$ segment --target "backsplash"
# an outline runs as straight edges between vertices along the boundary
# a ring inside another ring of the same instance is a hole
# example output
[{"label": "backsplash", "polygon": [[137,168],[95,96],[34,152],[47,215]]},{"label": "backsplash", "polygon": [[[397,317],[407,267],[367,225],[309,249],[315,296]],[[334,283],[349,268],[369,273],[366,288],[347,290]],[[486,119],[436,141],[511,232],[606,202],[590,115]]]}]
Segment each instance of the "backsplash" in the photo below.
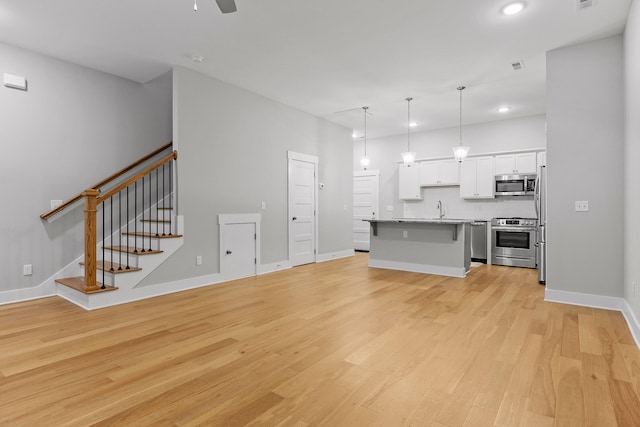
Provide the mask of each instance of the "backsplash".
[{"label": "backsplash", "polygon": [[423,201],[403,201],[403,218],[435,218],[439,217],[438,202],[442,200],[445,218],[458,218],[484,220],[489,220],[495,217],[512,217],[535,218],[536,214],[533,196],[514,196],[498,197],[494,199],[472,200],[460,198],[460,191],[458,186],[450,187],[428,187],[422,188]]}]

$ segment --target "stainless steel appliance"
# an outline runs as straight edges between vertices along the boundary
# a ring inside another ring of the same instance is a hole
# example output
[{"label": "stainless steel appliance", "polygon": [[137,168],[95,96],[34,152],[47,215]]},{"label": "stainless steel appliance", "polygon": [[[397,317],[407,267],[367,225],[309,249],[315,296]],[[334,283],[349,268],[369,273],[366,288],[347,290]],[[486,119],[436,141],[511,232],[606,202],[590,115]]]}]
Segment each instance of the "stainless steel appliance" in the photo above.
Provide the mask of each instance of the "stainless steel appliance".
[{"label": "stainless steel appliance", "polygon": [[534,196],[535,191],[537,176],[538,175],[533,174],[529,175],[495,175],[495,196]]},{"label": "stainless steel appliance", "polygon": [[487,263],[487,221],[475,221],[471,223],[471,237],[470,241],[471,247],[471,260],[473,261]]},{"label": "stainless steel appliance", "polygon": [[535,203],[538,220],[538,225],[536,246],[537,250],[538,276],[539,283],[544,284],[546,283],[546,271],[547,267],[546,254],[546,166],[541,166],[538,176],[538,180],[536,184],[535,198]]},{"label": "stainless steel appliance", "polygon": [[537,219],[531,218],[495,218],[491,220],[492,230],[492,256],[491,258],[492,264],[532,268],[536,268],[536,236],[538,224]]}]

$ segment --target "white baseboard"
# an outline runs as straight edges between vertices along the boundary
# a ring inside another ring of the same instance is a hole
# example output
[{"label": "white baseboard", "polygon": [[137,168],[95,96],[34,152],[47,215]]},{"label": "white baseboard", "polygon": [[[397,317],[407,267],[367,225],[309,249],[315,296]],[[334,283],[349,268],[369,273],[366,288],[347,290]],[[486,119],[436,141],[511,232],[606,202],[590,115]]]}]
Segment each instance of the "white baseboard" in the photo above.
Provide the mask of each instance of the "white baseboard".
[{"label": "white baseboard", "polygon": [[640,323],[626,300],[624,300],[624,306],[622,310],[622,313],[629,326],[630,331],[633,337],[638,348],[640,348]]},{"label": "white baseboard", "polygon": [[291,269],[293,267],[289,261],[281,261],[276,263],[266,264],[259,265],[257,269],[257,275],[265,274],[287,269]]},{"label": "white baseboard", "polygon": [[452,267],[429,265],[425,264],[407,263],[394,261],[371,259],[370,257],[368,266],[371,267],[405,271],[439,275],[463,278],[467,275],[464,267]]},{"label": "white baseboard", "polygon": [[225,281],[221,278],[220,274],[211,274],[207,275],[158,284],[134,288],[125,293],[116,291],[93,294],[86,301],[78,300],[76,296],[70,298],[58,291],[58,295],[87,310],[94,310],[160,296],[221,283]]},{"label": "white baseboard", "polygon": [[47,281],[36,287],[4,291],[0,292],[0,305],[3,305],[32,300],[48,297],[56,295],[54,283],[50,281]]},{"label": "white baseboard", "polygon": [[620,297],[614,297],[583,293],[555,290],[547,288],[545,290],[545,301],[597,308],[620,311],[622,311],[624,304],[624,299]]},{"label": "white baseboard", "polygon": [[640,324],[638,320],[625,299],[621,297],[614,297],[574,292],[556,290],[545,288],[545,301],[596,308],[619,311],[623,314],[637,347],[640,348]]},{"label": "white baseboard", "polygon": [[348,249],[350,250],[347,250],[335,252],[323,254],[319,254],[317,257],[317,261],[315,262],[324,262],[336,259],[349,257],[354,256],[355,252],[353,249]]}]

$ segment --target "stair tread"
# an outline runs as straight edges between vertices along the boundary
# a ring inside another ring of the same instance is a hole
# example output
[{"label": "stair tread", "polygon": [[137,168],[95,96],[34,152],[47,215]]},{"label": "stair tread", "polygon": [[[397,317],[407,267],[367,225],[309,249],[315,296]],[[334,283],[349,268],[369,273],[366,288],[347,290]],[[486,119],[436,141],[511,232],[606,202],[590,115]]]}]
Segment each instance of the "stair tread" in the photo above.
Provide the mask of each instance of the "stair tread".
[{"label": "stair tread", "polygon": [[[117,263],[112,263],[105,260],[104,263],[104,271],[115,274],[131,272],[138,271],[142,270],[142,268],[129,266],[129,268],[125,265]],[[103,270],[103,265],[102,260],[96,260],[96,268],[99,270]],[[84,262],[80,262],[80,265],[84,265]],[[110,269],[113,268],[113,271]]]},{"label": "stair tread", "polygon": [[152,250],[141,248],[130,247],[124,246],[105,246],[104,249],[107,250],[115,250],[113,251],[123,252],[136,255],[145,255],[162,253],[162,250]]},{"label": "stair tread", "polygon": [[72,277],[68,278],[55,279],[55,282],[59,283],[66,286],[83,293],[88,294],[98,293],[116,290],[119,288],[111,286],[106,286],[102,289],[103,283],[97,282],[99,289],[92,291],[85,291],[85,283],[86,285],[85,277]]},{"label": "stair tread", "polygon": [[152,233],[140,232],[134,233],[136,232],[124,232],[123,235],[135,236],[140,237],[147,237],[164,239],[169,238],[178,238],[183,237],[182,235],[178,234],[165,235]]},{"label": "stair tread", "polygon": [[172,220],[154,219],[143,219],[140,221],[145,222],[163,223],[170,223],[171,221]]}]

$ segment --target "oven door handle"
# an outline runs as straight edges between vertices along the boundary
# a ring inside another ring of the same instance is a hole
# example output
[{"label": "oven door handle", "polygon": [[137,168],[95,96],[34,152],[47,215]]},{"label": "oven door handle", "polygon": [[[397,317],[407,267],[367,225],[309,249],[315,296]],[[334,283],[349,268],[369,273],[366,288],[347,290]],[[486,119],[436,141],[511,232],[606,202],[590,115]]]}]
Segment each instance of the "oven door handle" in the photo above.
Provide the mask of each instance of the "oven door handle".
[{"label": "oven door handle", "polygon": [[510,227],[498,226],[494,226],[493,225],[492,230],[499,231],[521,232],[528,232],[537,231],[536,228],[526,228]]}]

